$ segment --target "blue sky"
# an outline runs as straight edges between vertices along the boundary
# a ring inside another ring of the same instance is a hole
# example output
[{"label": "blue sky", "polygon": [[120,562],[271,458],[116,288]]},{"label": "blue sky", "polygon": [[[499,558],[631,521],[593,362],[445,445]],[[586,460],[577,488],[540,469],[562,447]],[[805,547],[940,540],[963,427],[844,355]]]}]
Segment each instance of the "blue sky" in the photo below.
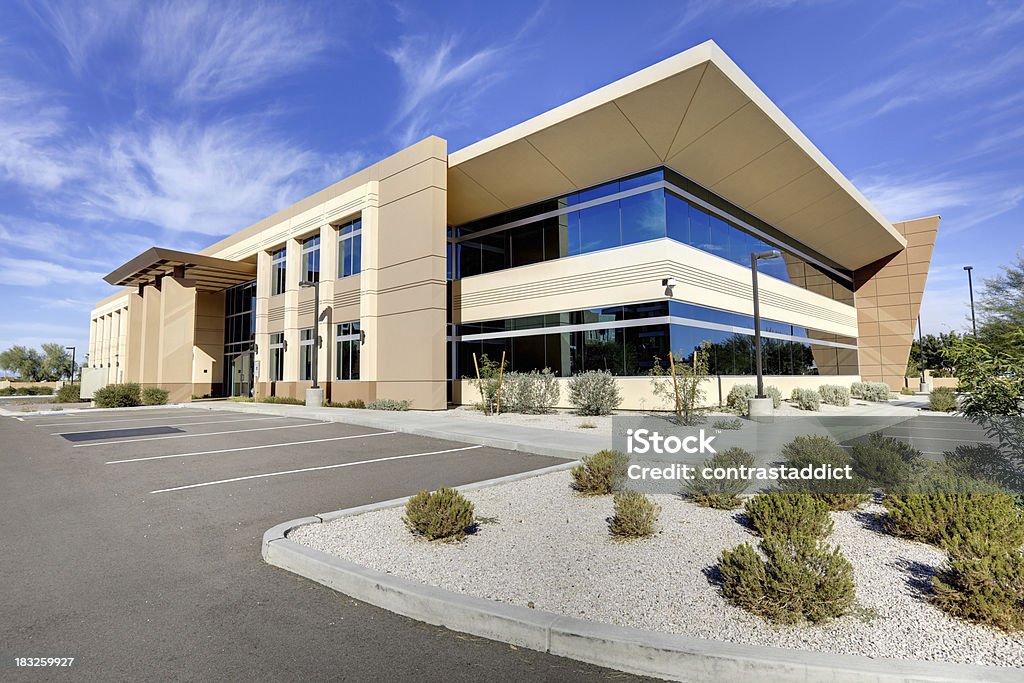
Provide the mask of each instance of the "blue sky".
[{"label": "blue sky", "polygon": [[710,38],[721,46],[837,166],[893,221],[939,213],[943,218],[922,315],[926,333],[965,327],[967,292],[962,265],[972,263],[978,276],[991,275],[1024,245],[1024,7],[1021,3],[755,0],[704,0],[696,2],[401,3],[353,2],[16,2],[0,4],[0,347],[53,341],[86,347],[91,304],[113,291],[100,277],[150,245],[196,250],[430,133],[445,137],[450,152]]}]

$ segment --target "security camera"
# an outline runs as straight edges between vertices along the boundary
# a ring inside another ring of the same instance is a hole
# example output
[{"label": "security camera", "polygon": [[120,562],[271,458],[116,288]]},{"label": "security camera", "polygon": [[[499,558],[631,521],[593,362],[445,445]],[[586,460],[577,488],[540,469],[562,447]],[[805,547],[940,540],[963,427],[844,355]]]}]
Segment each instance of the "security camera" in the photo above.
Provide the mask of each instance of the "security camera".
[{"label": "security camera", "polygon": [[662,285],[667,288],[673,288],[678,285],[678,281],[674,278],[667,278],[662,280]]}]

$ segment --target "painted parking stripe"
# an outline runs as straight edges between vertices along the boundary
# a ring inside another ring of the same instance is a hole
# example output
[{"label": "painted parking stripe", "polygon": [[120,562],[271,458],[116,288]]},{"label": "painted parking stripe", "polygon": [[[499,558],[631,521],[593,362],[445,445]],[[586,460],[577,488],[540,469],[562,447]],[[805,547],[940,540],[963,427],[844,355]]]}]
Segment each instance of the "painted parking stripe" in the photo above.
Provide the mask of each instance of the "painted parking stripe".
[{"label": "painted parking stripe", "polygon": [[156,490],[149,492],[153,494],[184,490],[248,480],[316,471],[356,466],[381,462],[468,451],[482,448],[481,444],[465,447],[436,451],[403,455],[378,458],[369,460],[290,470],[259,474],[187,485]]},{"label": "painted parking stripe", "polygon": [[[266,416],[268,417],[234,419],[196,422],[179,423],[155,425],[135,426],[127,429],[145,429],[151,427],[177,427],[238,422],[257,421],[288,419],[286,416]],[[66,432],[51,432],[50,435],[66,435],[83,434],[107,431],[117,431],[105,428],[99,429],[94,429]],[[295,419],[303,419],[301,418],[292,418]]]},{"label": "painted parking stripe", "polygon": [[386,431],[367,434],[353,435],[275,444],[269,444],[246,447],[231,448],[187,453],[143,457],[110,461],[104,463],[109,465],[175,458],[179,458],[263,449],[268,448],[274,448],[306,444],[328,442],[397,434],[393,431]]},{"label": "painted parking stripe", "polygon": [[[194,413],[196,414],[174,415],[170,415],[162,417],[127,418],[123,419],[105,420],[75,421],[67,420],[54,423],[35,424],[36,427],[48,427],[57,426],[61,427],[91,424],[112,424],[130,422],[176,419],[185,419],[195,417],[205,417],[206,415],[202,413]],[[221,414],[209,414],[209,417],[219,417]]]},{"label": "painted parking stripe", "polygon": [[181,434],[177,435],[128,439],[123,439],[115,441],[99,442],[73,445],[73,448],[123,444],[128,443],[172,439],[204,437],[232,434],[255,432],[296,428],[309,428],[326,425],[337,424],[329,422],[314,422],[297,425],[277,426],[260,428],[233,430],[209,433]]}]

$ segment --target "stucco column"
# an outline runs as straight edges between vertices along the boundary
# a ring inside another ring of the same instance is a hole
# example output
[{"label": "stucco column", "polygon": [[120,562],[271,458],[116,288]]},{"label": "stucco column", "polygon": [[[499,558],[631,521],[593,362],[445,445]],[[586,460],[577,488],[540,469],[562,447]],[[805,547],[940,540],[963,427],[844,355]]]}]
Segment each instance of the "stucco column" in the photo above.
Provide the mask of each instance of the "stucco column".
[{"label": "stucco column", "polygon": [[286,287],[284,295],[284,336],[286,347],[283,378],[284,382],[297,382],[299,377],[299,360],[300,354],[298,312],[301,253],[301,243],[295,239],[288,239],[286,245]]},{"label": "stucco column", "polygon": [[365,381],[376,381],[378,377],[378,357],[376,340],[378,329],[377,320],[378,304],[376,294],[378,287],[378,269],[372,265],[376,262],[376,236],[379,230],[378,182],[371,182],[367,190],[367,203],[361,214],[362,233],[361,262],[363,266],[360,275],[360,323],[361,329],[369,343],[364,344],[360,350],[360,380]]},{"label": "stucco column", "polygon": [[255,379],[257,395],[261,397],[269,394],[269,378],[270,364],[268,320],[269,302],[271,283],[271,256],[269,252],[262,250],[257,253],[255,328],[255,337],[256,351],[254,355],[254,362],[258,363],[259,373]]},{"label": "stucco column", "polygon": [[321,384],[329,382],[333,379],[336,373],[334,353],[333,354],[334,326],[333,306],[336,280],[338,273],[338,229],[325,222],[320,229],[320,312],[321,318],[316,324],[322,341],[317,360],[318,379]]}]

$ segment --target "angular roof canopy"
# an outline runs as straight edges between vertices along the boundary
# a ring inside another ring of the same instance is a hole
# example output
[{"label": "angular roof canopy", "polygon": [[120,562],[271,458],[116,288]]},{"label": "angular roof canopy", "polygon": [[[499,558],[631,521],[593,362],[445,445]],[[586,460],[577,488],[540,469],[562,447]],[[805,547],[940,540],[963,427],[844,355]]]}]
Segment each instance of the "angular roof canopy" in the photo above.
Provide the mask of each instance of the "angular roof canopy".
[{"label": "angular roof canopy", "polygon": [[104,277],[105,281],[112,285],[121,286],[134,286],[152,284],[161,276],[175,275],[192,280],[199,291],[220,291],[232,286],[252,281],[256,275],[256,265],[252,263],[233,261],[197,254],[156,247],[152,247],[135,257]]},{"label": "angular roof canopy", "polygon": [[907,241],[713,42],[709,41],[449,155],[448,221],[456,225],[657,166],[666,165],[849,270],[854,270],[902,249]]}]

